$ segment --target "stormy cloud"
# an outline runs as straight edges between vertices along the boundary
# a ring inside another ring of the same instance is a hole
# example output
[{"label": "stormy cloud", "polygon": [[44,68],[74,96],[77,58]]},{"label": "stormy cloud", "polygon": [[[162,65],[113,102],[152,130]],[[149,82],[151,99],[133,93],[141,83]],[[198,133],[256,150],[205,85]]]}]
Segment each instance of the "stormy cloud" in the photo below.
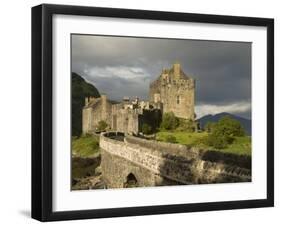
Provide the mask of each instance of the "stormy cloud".
[{"label": "stormy cloud", "polygon": [[180,62],[185,73],[196,80],[196,113],[198,117],[208,114],[214,114],[222,112],[226,112],[233,113],[242,117],[251,118],[251,43],[241,42],[233,42],[190,40],[145,38],[123,37],[84,35],[72,35],[72,71],[77,73],[83,77],[89,82],[96,86],[100,92],[108,95],[111,100],[120,100],[125,96],[133,97],[137,96],[142,99],[148,99],[149,84],[159,76],[163,68],[170,68],[175,61]]}]

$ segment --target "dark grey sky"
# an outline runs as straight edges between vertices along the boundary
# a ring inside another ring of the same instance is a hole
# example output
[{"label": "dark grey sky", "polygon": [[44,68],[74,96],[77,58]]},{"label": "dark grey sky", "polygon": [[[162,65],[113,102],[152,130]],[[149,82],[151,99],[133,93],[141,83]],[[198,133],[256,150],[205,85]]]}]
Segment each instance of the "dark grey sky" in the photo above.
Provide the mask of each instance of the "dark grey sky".
[{"label": "dark grey sky", "polygon": [[196,113],[199,117],[208,114],[215,114],[221,112],[227,112],[242,116],[242,117],[251,118],[251,44],[238,42],[225,42],[190,40],[158,39],[146,38],[117,37],[105,36],[80,35],[72,35],[72,71],[78,73],[88,81],[97,87],[100,92],[108,95],[110,99],[120,100],[125,96],[133,97],[137,96],[144,100],[148,98],[149,83],[156,79],[160,75],[162,68],[170,68],[175,61],[180,62],[185,73],[196,80]]}]

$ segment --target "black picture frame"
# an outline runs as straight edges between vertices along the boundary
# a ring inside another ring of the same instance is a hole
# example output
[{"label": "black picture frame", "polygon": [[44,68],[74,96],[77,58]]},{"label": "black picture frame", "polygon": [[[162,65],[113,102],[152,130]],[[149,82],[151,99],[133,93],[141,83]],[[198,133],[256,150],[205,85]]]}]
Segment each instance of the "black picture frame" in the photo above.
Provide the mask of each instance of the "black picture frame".
[{"label": "black picture frame", "polygon": [[[32,8],[32,218],[42,221],[71,220],[76,219],[118,217],[127,216],[159,214],[202,211],[238,209],[264,207],[269,207],[274,206],[274,19],[260,18],[197,14],[170,12],[150,11],[126,9],[55,5],[43,4]],[[52,123],[53,99],[52,88],[53,84],[52,73],[52,19],[54,14],[90,16],[118,18],[172,21],[204,23],[236,25],[259,26],[267,27],[267,198],[265,199],[202,203],[186,204],[175,204],[155,206],[83,210],[79,210],[56,212],[52,211],[52,135]]]}]

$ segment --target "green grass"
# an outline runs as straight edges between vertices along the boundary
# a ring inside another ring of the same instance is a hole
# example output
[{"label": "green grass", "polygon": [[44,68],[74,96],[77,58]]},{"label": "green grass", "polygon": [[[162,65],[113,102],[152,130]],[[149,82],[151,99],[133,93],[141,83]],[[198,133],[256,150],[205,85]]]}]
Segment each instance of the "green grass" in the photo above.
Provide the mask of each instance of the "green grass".
[{"label": "green grass", "polygon": [[[172,136],[176,137],[176,142],[180,144],[187,145],[193,147],[206,148],[210,150],[214,150],[214,148],[206,145],[205,141],[203,140],[207,138],[208,134],[207,132],[203,132],[197,133],[198,132],[191,133],[193,132],[172,131],[161,131],[156,134],[156,139],[159,141],[166,141],[167,137]],[[226,148],[218,150],[223,152],[236,154],[251,155],[251,137],[246,136],[244,137],[236,137],[233,143],[231,144]]]},{"label": "green grass", "polygon": [[100,158],[99,139],[96,137],[90,135],[86,135],[78,138],[76,137],[72,137],[72,178],[82,178],[95,175],[95,171],[96,169],[100,164]]},{"label": "green grass", "polygon": [[247,136],[243,137],[236,137],[233,143],[228,146],[228,147],[222,150],[225,152],[238,154],[251,155],[251,146],[252,148],[251,141],[251,137]]},{"label": "green grass", "polygon": [[99,141],[97,137],[89,136],[91,135],[87,135],[79,138],[72,137],[72,156],[79,157],[94,157],[100,154],[99,146]]},{"label": "green grass", "polygon": [[191,146],[195,145],[195,143],[201,139],[207,136],[207,133],[197,133],[177,131],[172,131],[174,132],[168,131],[161,131],[156,134],[156,139],[160,141],[166,141],[166,140],[168,136],[172,136],[176,137],[177,143],[187,145],[191,145]]}]

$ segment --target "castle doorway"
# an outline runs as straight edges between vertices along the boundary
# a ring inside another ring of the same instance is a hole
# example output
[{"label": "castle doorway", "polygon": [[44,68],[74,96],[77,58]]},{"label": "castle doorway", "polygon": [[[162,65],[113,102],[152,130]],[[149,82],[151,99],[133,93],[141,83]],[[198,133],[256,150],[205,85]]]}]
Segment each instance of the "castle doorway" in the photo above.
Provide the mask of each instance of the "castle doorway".
[{"label": "castle doorway", "polygon": [[131,173],[127,176],[126,181],[124,184],[124,188],[129,188],[136,187],[140,186],[138,184],[138,182],[134,174]]}]

